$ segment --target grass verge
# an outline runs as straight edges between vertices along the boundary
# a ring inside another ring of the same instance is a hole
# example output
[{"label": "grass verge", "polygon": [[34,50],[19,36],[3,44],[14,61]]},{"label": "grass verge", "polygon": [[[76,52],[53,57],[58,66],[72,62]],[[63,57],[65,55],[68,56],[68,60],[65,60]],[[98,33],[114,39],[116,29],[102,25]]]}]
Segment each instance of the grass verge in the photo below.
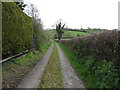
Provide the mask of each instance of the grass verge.
[{"label": "grass verge", "polygon": [[44,54],[47,50],[51,44],[51,42],[47,42],[49,43],[43,43],[46,45],[43,45],[42,52],[36,51],[27,53],[26,55],[16,59],[12,59],[12,60],[2,65],[2,69],[3,83],[2,81],[3,88],[11,88],[16,87],[16,86],[24,75],[28,73],[34,66]]},{"label": "grass verge", "polygon": [[49,62],[48,60],[48,64],[46,68],[41,81],[40,88],[63,88],[62,73],[61,74],[60,62],[58,52],[57,46],[54,44],[54,46],[52,54],[50,57]]}]

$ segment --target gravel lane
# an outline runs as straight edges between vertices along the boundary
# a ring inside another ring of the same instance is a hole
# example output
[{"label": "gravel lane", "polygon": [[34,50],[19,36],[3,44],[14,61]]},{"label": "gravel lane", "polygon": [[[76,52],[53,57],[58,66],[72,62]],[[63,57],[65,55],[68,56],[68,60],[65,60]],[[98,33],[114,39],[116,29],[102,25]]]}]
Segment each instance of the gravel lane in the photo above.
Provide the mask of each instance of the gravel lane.
[{"label": "gravel lane", "polygon": [[61,49],[58,44],[57,44],[59,55],[61,61],[61,65],[63,77],[64,85],[65,88],[85,88],[85,87],[81,80],[79,79],[74,70],[70,64],[68,60]]}]

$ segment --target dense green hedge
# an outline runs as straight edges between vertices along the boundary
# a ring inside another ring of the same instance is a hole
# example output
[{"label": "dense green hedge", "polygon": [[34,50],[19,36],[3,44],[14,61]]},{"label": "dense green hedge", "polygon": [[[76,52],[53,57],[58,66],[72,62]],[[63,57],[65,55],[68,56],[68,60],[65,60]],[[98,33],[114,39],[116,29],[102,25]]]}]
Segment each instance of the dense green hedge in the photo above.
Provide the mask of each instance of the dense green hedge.
[{"label": "dense green hedge", "polygon": [[32,43],[32,37],[33,33],[32,26],[32,19],[28,16],[18,7],[17,6],[15,3],[11,2],[5,2],[3,3],[2,4],[2,43],[3,51],[2,49],[3,57],[3,58],[10,55],[8,55],[8,52],[11,52],[12,55],[19,53],[30,48]]}]

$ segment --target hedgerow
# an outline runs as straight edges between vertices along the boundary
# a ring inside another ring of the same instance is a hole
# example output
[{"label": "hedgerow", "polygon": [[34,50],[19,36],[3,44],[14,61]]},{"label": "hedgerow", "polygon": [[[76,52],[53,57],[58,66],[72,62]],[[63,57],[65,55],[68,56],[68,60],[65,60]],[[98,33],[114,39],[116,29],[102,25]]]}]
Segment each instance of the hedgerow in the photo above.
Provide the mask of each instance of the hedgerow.
[{"label": "hedgerow", "polygon": [[95,35],[91,35],[82,37],[75,38],[71,40],[65,40],[67,41],[62,40],[61,43],[66,44],[71,49],[79,56],[84,55],[90,55],[94,56],[97,60],[101,60],[105,59],[113,62],[117,64],[120,64],[119,55],[120,57],[120,49],[119,51],[120,45],[120,32],[116,30],[111,30],[113,31],[105,31]]},{"label": "hedgerow", "polygon": [[[87,85],[88,88],[111,88],[115,89],[116,88],[120,88],[120,84],[119,86],[120,80],[120,49],[119,51],[120,45],[120,32],[116,30],[111,30],[113,31],[104,31],[98,34],[94,35],[81,37],[72,39],[73,40],[62,40],[59,42],[63,45],[62,47],[64,51],[70,60],[71,63],[79,75],[80,75]],[[67,47],[70,49],[69,51],[67,48]]]},{"label": "hedgerow", "polygon": [[2,50],[3,58],[8,57],[8,56],[16,54],[31,48],[32,38],[33,34],[32,25],[32,19],[28,16],[18,7],[17,6],[15,3],[11,2],[2,2],[2,48],[3,48]]}]

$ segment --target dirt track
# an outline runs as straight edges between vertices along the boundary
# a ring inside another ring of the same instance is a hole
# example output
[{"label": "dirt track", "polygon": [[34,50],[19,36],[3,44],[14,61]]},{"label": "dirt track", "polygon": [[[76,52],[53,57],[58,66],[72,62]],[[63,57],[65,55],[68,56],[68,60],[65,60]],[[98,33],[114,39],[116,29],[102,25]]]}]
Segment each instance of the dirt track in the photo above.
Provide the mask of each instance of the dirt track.
[{"label": "dirt track", "polygon": [[17,87],[18,88],[38,88],[40,80],[44,71],[45,67],[46,66],[50,56],[53,48],[53,43],[52,45],[45,55],[43,57],[36,65],[28,74],[29,75],[26,75]]},{"label": "dirt track", "polygon": [[[48,61],[52,52],[53,47],[53,43],[52,45],[45,55],[43,57],[36,65],[31,71],[31,72],[27,74],[29,75],[26,75],[17,87],[18,88],[38,88],[39,85],[43,74]],[[74,70],[70,64],[66,57],[61,49],[57,43],[57,45],[58,51],[61,64],[62,74],[63,76],[64,88],[85,88],[85,87],[81,80],[79,79]]]}]

